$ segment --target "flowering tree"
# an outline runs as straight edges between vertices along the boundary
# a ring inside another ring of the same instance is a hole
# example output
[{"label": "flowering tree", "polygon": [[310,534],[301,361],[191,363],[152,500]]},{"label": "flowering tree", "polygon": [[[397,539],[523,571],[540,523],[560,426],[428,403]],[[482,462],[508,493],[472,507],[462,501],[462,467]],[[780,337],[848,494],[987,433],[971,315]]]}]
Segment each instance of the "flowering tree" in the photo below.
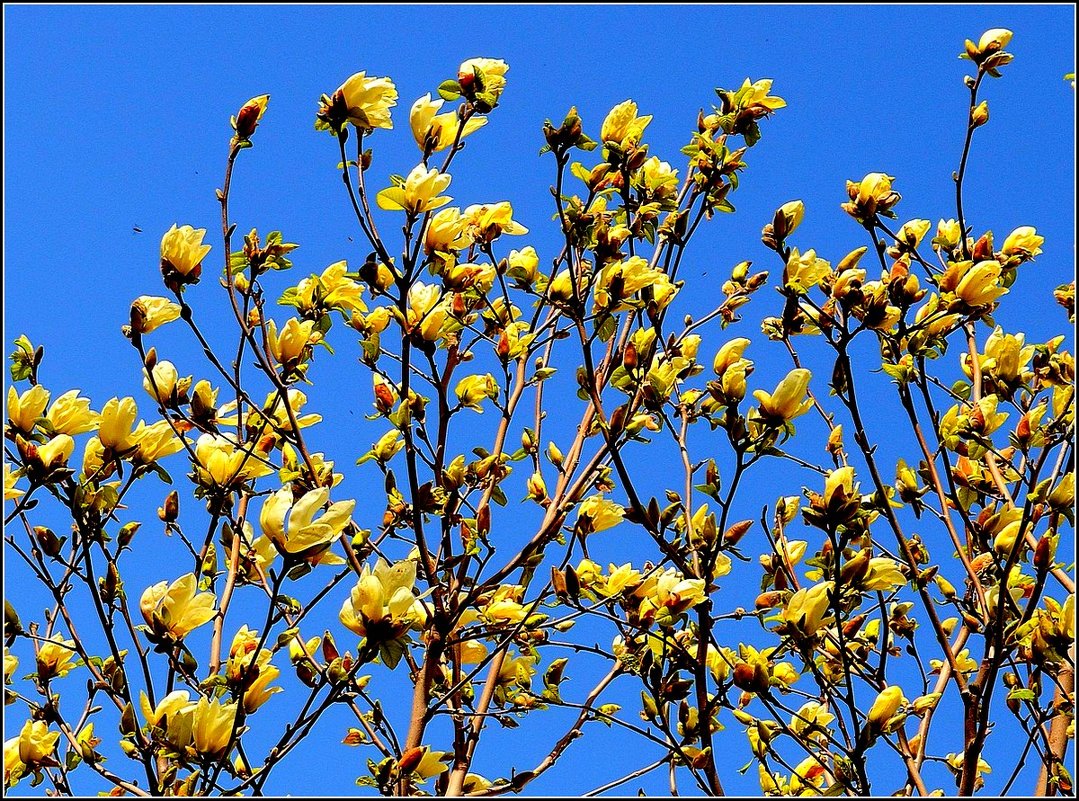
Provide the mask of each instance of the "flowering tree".
[{"label": "flowering tree", "polygon": [[[1017,227],[999,242],[964,216],[964,178],[975,134],[990,119],[982,88],[1010,62],[1007,29],[967,42],[970,99],[965,141],[955,176],[955,205],[936,226],[917,217],[895,226],[901,198],[889,174],[847,181],[853,250],[833,263],[794,239],[805,210],[798,200],[782,205],[761,234],[776,260],[770,273],[737,263],[705,316],[679,316],[680,267],[698,228],[731,204],[763,122],[786,105],[767,80],[747,81],[699,116],[678,168],[648,152],[648,117],[627,99],[589,132],[575,110],[542,128],[560,246],[541,260],[507,201],[452,206],[452,175],[467,138],[486,125],[506,86],[507,63],[478,57],[411,107],[408,124],[422,157],[407,176],[376,177],[374,148],[399,98],[392,80],[357,73],[321,101],[315,127],[331,135],[347,202],[371,253],[357,269],[340,262],[299,277],[281,232],[238,234],[229,207],[236,162],[254,144],[269,96],[254,97],[236,114],[219,201],[221,246],[205,244],[207,230],[175,225],[161,239],[162,294],[137,297],[125,328],[157,420],[144,422],[133,397],[113,398],[94,411],[88,398],[46,389],[42,349],[20,336],[12,359],[5,428],[5,548],[54,599],[40,620],[5,602],[5,701],[26,710],[25,726],[5,743],[5,786],[43,783],[60,795],[102,785],[121,795],[263,794],[302,740],[329,737],[355,747],[358,782],[383,794],[497,795],[525,791],[583,736],[599,742],[615,727],[641,738],[642,766],[596,793],[663,769],[672,791],[724,794],[721,746],[743,751],[767,795],[977,792],[992,768],[1004,794],[1026,768],[1038,794],[1072,791],[1066,752],[1074,720],[1074,579],[1056,549],[1074,519],[1074,362],[1062,335],[1040,344],[996,326],[991,316],[1044,244],[1032,226]],[[367,447],[311,452],[304,430],[320,422],[301,386],[335,379],[327,357],[359,334],[357,357],[371,377],[371,418],[383,433]],[[916,446],[894,464],[877,453],[860,387],[869,369],[892,379],[892,418]],[[485,777],[472,769],[477,750],[535,715],[557,720],[529,760]],[[186,327],[206,353],[202,376],[185,375],[150,344],[164,324]],[[765,510],[748,509],[739,490],[777,461],[798,465],[807,488],[781,487]],[[637,530],[652,554],[608,567],[588,556],[603,531]],[[171,550],[159,582],[143,588],[124,581],[129,564],[153,558],[139,527],[163,527]],[[333,460],[358,459],[385,497],[377,508],[343,496]],[[217,276],[231,311],[225,324],[195,309],[193,288],[209,272]],[[673,456],[672,489],[635,476],[647,442]],[[755,345],[738,331],[739,310],[756,297],[775,311],[761,326],[771,345]],[[156,517],[128,507],[133,486],[176,479]],[[771,355],[792,363],[776,387],[752,386],[753,360]],[[759,564],[760,591],[726,583],[735,559]],[[989,735],[1017,743],[1014,761],[991,766],[982,755]],[[577,420],[573,438],[556,443],[543,429],[550,409]],[[228,324],[235,344],[226,353],[211,346],[203,330]],[[802,416],[819,416],[829,433],[823,442],[799,431]],[[59,508],[71,529],[61,536],[34,518]],[[354,718],[346,731],[326,723],[331,708]],[[1055,294],[1074,319],[1074,283]],[[574,693],[562,685],[572,676],[594,678]],[[406,680],[410,703],[387,705]]]}]

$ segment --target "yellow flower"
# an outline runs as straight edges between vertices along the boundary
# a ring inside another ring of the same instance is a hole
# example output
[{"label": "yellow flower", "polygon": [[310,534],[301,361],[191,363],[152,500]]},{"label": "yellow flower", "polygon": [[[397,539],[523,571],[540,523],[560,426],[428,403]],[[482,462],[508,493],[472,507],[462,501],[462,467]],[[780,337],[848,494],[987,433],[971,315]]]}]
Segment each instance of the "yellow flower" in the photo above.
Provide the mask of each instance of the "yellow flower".
[{"label": "yellow flower", "polygon": [[669,568],[662,573],[652,572],[633,592],[634,597],[641,599],[638,609],[639,617],[645,621],[655,620],[661,625],[670,625],[678,615],[706,599],[704,579],[686,579],[675,568]]},{"label": "yellow flower", "polygon": [[802,254],[794,247],[787,262],[783,278],[785,286],[798,292],[805,292],[817,285],[827,276],[831,273],[831,265],[827,260],[817,258],[815,250],[811,249]]},{"label": "yellow flower", "polygon": [[603,268],[596,282],[594,291],[595,307],[612,313],[644,305],[644,298],[634,299],[635,295],[650,287],[652,297],[661,308],[671,301],[678,290],[670,283],[668,276],[660,269],[651,267],[646,259],[639,257],[631,257],[623,261],[612,262]]},{"label": "yellow flower", "polygon": [[429,746],[423,746],[423,755],[412,771],[422,781],[450,770],[446,760],[451,753],[431,750]]},{"label": "yellow flower", "polygon": [[347,263],[342,260],[330,265],[318,276],[313,275],[300,281],[291,296],[297,309],[306,317],[317,317],[322,310],[339,310],[347,317],[354,312],[367,312],[367,307],[361,298],[365,287],[347,276]]},{"label": "yellow flower", "polygon": [[311,346],[321,339],[321,334],[315,331],[315,320],[300,320],[290,317],[280,332],[272,319],[267,321],[267,339],[269,352],[277,363],[288,369],[294,369],[310,356]]},{"label": "yellow flower", "polygon": [[537,253],[532,246],[527,246],[520,250],[511,250],[507,259],[508,265],[507,274],[528,284],[532,284],[538,276],[539,258]]},{"label": "yellow flower", "polygon": [[232,126],[235,131],[238,140],[248,140],[253,134],[267,107],[270,97],[267,93],[250,99],[243,105],[236,116],[231,119]]},{"label": "yellow flower", "polygon": [[140,691],[140,709],[148,725],[163,728],[167,727],[168,718],[177,712],[191,706],[189,691],[179,690],[168,694],[158,703],[156,708],[152,707],[145,692]]},{"label": "yellow flower", "polygon": [[850,201],[841,207],[859,222],[866,223],[878,214],[890,214],[891,208],[897,204],[902,197],[892,189],[893,176],[889,176],[883,173],[869,173],[859,182],[847,181],[847,190]]},{"label": "yellow flower", "polygon": [[452,207],[442,209],[433,215],[428,224],[425,234],[425,253],[429,256],[437,256],[443,261],[451,261],[454,253],[468,246],[468,242],[464,235],[465,227],[468,221],[462,216],[460,209]]},{"label": "yellow flower", "polygon": [[[804,203],[800,199],[783,204],[776,212],[774,216],[773,227],[777,238],[785,238],[795,231],[799,226],[803,220],[805,211]],[[775,223],[781,221],[782,234],[780,237]]]},{"label": "yellow flower", "polygon": [[491,598],[483,608],[482,612],[484,617],[493,624],[517,624],[524,620],[527,614],[527,609],[521,602],[525,588],[520,585],[500,585]]},{"label": "yellow flower", "polygon": [[614,107],[608,114],[602,123],[600,139],[604,145],[613,145],[624,150],[639,144],[643,132],[652,119],[652,115],[637,117],[638,108],[636,103],[631,100],[626,100]]},{"label": "yellow flower", "polygon": [[174,641],[181,640],[196,628],[210,621],[216,614],[215,604],[216,596],[211,592],[197,593],[197,580],[194,574],[189,573],[170,583],[164,580],[146,589],[140,598],[140,608],[144,618],[156,636]]},{"label": "yellow flower", "polygon": [[200,484],[211,487],[227,487],[250,479],[264,476],[274,472],[274,467],[266,462],[266,453],[256,448],[250,450],[238,448],[233,440],[223,436],[216,436],[208,433],[200,436],[196,444],[195,450],[199,463],[196,467]]},{"label": "yellow flower", "polygon": [[958,247],[961,241],[962,233],[959,223],[954,219],[944,220],[942,219],[938,221],[936,236],[932,241],[933,245],[941,248],[947,251],[951,251]]},{"label": "yellow flower", "polygon": [[9,787],[26,773],[39,767],[52,766],[57,764],[54,758],[57,743],[61,736],[59,732],[50,732],[48,722],[27,720],[18,736],[5,741],[4,747],[5,755],[5,786]]},{"label": "yellow flower", "polygon": [[567,267],[557,274],[549,283],[547,293],[550,299],[557,301],[569,301],[574,295],[574,285],[572,275]]},{"label": "yellow flower", "polygon": [[787,629],[808,637],[814,636],[828,618],[832,582],[824,582],[808,588],[800,589],[791,596],[781,614],[781,619]]},{"label": "yellow flower", "polygon": [[324,96],[319,110],[317,127],[340,131],[347,122],[364,132],[370,132],[377,128],[392,129],[390,109],[396,105],[398,94],[392,81],[385,77],[369,77],[362,71],[352,75],[329,97]]},{"label": "yellow flower", "polygon": [[458,68],[458,81],[469,96],[473,96],[477,93],[482,93],[490,96],[492,102],[484,104],[492,106],[496,105],[506,85],[505,75],[510,67],[504,60],[481,57],[477,57],[466,60]]},{"label": "yellow flower", "polygon": [[[410,113],[410,126],[415,140],[421,151],[427,154],[442,151],[455,143],[460,126],[460,121],[456,112],[437,113],[443,106],[444,100],[433,100],[428,92],[413,104]],[[487,116],[474,116],[465,123],[461,135],[462,139],[487,124]]]},{"label": "yellow flower", "polygon": [[808,411],[812,406],[812,401],[806,399],[807,392],[812,373],[806,369],[799,368],[789,372],[772,393],[756,389],[754,396],[760,404],[760,415],[769,421],[787,423]]},{"label": "yellow flower", "polygon": [[1002,268],[997,260],[985,260],[968,267],[954,290],[956,295],[971,307],[983,306],[990,304],[1008,291],[1001,283],[1002,275]]},{"label": "yellow flower", "polygon": [[74,650],[75,642],[64,638],[62,634],[56,634],[50,640],[42,642],[36,656],[37,671],[40,678],[44,680],[63,677],[76,667],[75,662],[78,658],[76,651]]},{"label": "yellow flower", "polygon": [[201,697],[193,713],[192,732],[192,743],[196,751],[208,758],[219,760],[224,756],[231,743],[238,706],[234,703],[224,703],[219,699],[208,701],[205,697]]},{"label": "yellow flower", "polygon": [[97,436],[88,439],[85,445],[82,466],[82,472],[85,477],[95,476],[105,464],[104,459],[104,447]]},{"label": "yellow flower", "polygon": [[10,463],[4,461],[4,500],[13,500],[25,494],[25,492],[17,488],[16,484],[21,475],[21,471],[12,471]]},{"label": "yellow flower", "polygon": [[136,443],[132,428],[138,413],[136,404],[133,398],[129,397],[119,398],[114,397],[107,402],[102,410],[100,423],[98,431],[98,438],[103,446],[117,453],[123,453],[131,449]]},{"label": "yellow flower", "polygon": [[79,390],[75,389],[65,393],[55,400],[47,413],[46,417],[54,432],[71,435],[81,434],[96,429],[100,421],[100,415],[90,409],[90,399],[79,397]]},{"label": "yellow flower", "polygon": [[890,558],[884,557],[874,557],[869,560],[869,566],[865,577],[860,584],[862,589],[871,590],[891,591],[906,584],[906,578],[898,562]]},{"label": "yellow flower", "polygon": [[917,219],[906,222],[902,225],[896,234],[898,240],[911,249],[916,249],[919,245],[931,226],[931,221],[924,219]]},{"label": "yellow flower", "polygon": [[156,362],[152,371],[147,371],[144,367],[143,376],[143,388],[153,398],[163,405],[167,405],[174,399],[185,397],[193,379],[190,375],[181,379],[174,364],[166,359]]},{"label": "yellow flower", "polygon": [[460,380],[455,389],[455,393],[462,407],[469,408],[482,413],[481,402],[486,399],[497,400],[500,391],[498,383],[490,373],[483,375],[470,375]]},{"label": "yellow flower", "polygon": [[426,341],[433,342],[439,338],[443,322],[445,321],[447,310],[442,300],[442,290],[436,285],[427,285],[422,282],[417,282],[409,289],[406,332],[417,333]]},{"label": "yellow flower", "polygon": [[131,458],[133,463],[146,465],[151,464],[165,457],[176,453],[184,449],[183,441],[176,435],[168,420],[160,420],[148,426],[141,421],[133,433],[133,438],[136,442],[136,449]]},{"label": "yellow flower", "polygon": [[867,716],[867,724],[878,731],[882,731],[887,723],[896,713],[900,706],[906,702],[901,687],[893,685],[880,692],[872,705]]},{"label": "yellow flower", "polygon": [[982,34],[977,45],[969,40],[965,40],[965,53],[960,56],[965,57],[979,64],[985,61],[991,56],[1001,51],[1009,43],[1013,36],[1013,32],[1007,29],[998,28],[988,30]]},{"label": "yellow flower", "polygon": [[622,522],[625,512],[624,508],[618,504],[605,498],[601,495],[592,495],[581,503],[578,513],[577,526],[586,533],[593,533],[611,528]]},{"label": "yellow flower", "polygon": [[162,271],[167,274],[177,275],[189,281],[197,281],[201,271],[201,264],[212,248],[202,243],[207,229],[195,229],[189,225],[178,227],[174,224],[163,236],[160,247]]},{"label": "yellow flower", "polygon": [[280,674],[280,670],[270,663],[272,652],[264,648],[255,653],[259,640],[258,632],[251,630],[245,625],[239,629],[232,642],[225,670],[225,676],[230,682],[245,688],[243,698],[245,713],[252,714],[274,694],[280,692],[282,688],[269,686]]},{"label": "yellow flower", "polygon": [[332,504],[317,520],[313,517],[327,502],[330,491],[326,488],[319,488],[306,493],[294,503],[291,487],[286,487],[268,497],[263,505],[260,517],[262,532],[277,548],[282,555],[305,559],[315,564],[343,564],[343,559],[327,551],[332,543],[350,523],[355,500],[341,501]]},{"label": "yellow flower", "polygon": [[47,469],[65,465],[73,452],[75,443],[71,437],[65,434],[61,434],[54,437],[44,444],[37,446],[37,455],[43,467]]},{"label": "yellow flower", "polygon": [[647,159],[633,178],[633,184],[645,190],[652,198],[659,199],[670,197],[677,193],[679,182],[677,170],[672,168],[668,162],[663,161],[654,156]]},{"label": "yellow flower", "polygon": [[450,175],[441,173],[436,169],[427,169],[421,164],[413,168],[402,184],[392,186],[379,192],[376,197],[377,205],[384,210],[402,210],[416,214],[439,208],[449,203],[452,198],[439,194],[447,189],[452,179]]},{"label": "yellow flower", "polygon": [[[979,756],[976,766],[976,775],[975,790],[985,785],[981,774],[988,774],[992,772],[991,765]],[[965,759],[965,753],[953,753],[948,754],[945,759],[948,766],[957,774],[961,773]]]},{"label": "yellow flower", "polygon": [[391,565],[380,557],[373,571],[365,565],[356,585],[340,610],[339,617],[343,625],[354,633],[379,643],[397,639],[411,629],[419,629],[427,617],[426,607],[413,593],[416,576],[416,563],[410,559]]},{"label": "yellow flower", "polygon": [[513,210],[511,204],[507,200],[491,204],[475,204],[468,207],[464,210],[465,224],[465,233],[474,242],[482,244],[490,243],[502,234],[521,235],[528,233],[528,229],[512,219]]},{"label": "yellow flower", "polygon": [[1012,231],[1005,240],[1001,249],[1003,255],[1010,258],[1017,258],[1021,261],[1026,261],[1034,258],[1042,253],[1041,246],[1044,242],[1044,237],[1037,235],[1035,227],[1023,226]]},{"label": "yellow flower", "polygon": [[136,332],[144,334],[152,332],[162,325],[180,318],[181,308],[178,304],[157,296],[139,296],[132,304],[130,314],[132,327]]},{"label": "yellow flower", "polygon": [[20,395],[14,386],[9,387],[7,401],[7,412],[8,420],[12,428],[23,433],[31,433],[36,425],[37,420],[45,414],[45,410],[50,398],[50,392],[39,384],[30,388]]}]

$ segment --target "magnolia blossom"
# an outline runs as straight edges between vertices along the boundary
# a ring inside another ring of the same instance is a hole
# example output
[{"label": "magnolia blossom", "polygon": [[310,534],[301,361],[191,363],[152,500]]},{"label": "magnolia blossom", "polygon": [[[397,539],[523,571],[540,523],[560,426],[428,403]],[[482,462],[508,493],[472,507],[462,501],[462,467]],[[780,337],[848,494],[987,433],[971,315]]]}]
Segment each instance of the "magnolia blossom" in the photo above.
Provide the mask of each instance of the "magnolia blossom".
[{"label": "magnolia blossom", "polygon": [[140,598],[140,609],[145,620],[156,635],[180,641],[196,628],[210,621],[216,614],[215,604],[216,596],[211,592],[197,593],[197,580],[194,574],[189,573],[170,583],[164,580],[146,589]]}]

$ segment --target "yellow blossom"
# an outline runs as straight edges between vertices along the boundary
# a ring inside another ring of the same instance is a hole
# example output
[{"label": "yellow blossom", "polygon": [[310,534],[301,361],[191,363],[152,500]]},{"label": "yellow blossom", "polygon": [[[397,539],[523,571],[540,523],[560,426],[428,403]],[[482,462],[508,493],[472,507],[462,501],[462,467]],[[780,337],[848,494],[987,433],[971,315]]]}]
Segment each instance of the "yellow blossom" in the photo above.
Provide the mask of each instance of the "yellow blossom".
[{"label": "yellow blossom", "polygon": [[12,471],[10,463],[4,461],[4,500],[13,500],[25,494],[25,492],[17,488],[16,484],[21,476],[21,471]]},{"label": "yellow blossom", "polygon": [[859,222],[866,223],[878,214],[889,214],[892,207],[900,201],[900,195],[892,189],[893,176],[889,176],[883,173],[869,173],[859,182],[847,181],[847,190],[850,201],[841,207]]},{"label": "yellow blossom", "polygon": [[871,707],[867,716],[867,722],[870,727],[879,731],[883,730],[886,724],[896,713],[900,706],[906,702],[902,690],[899,686],[891,685],[880,692]]},{"label": "yellow blossom", "polygon": [[486,105],[494,106],[503,92],[506,84],[505,75],[510,66],[503,60],[483,57],[475,57],[462,62],[458,70],[458,82],[472,94],[479,92],[489,96],[494,101]]},{"label": "yellow blossom", "polygon": [[289,318],[279,334],[276,324],[272,319],[267,321],[267,332],[268,350],[276,362],[284,367],[292,369],[310,357],[310,346],[321,339],[321,334],[315,331],[315,321],[311,320],[300,321],[296,318]]},{"label": "yellow blossom", "polygon": [[178,690],[170,693],[160,700],[155,709],[151,704],[145,692],[140,691],[140,709],[145,720],[148,725],[163,728],[167,727],[168,718],[181,710],[191,706],[190,693],[186,690]]},{"label": "yellow blossom", "polygon": [[802,254],[795,248],[791,252],[785,268],[783,280],[785,285],[792,290],[803,293],[816,286],[827,276],[831,273],[831,266],[829,262],[823,259],[817,258],[815,250],[811,249]]},{"label": "yellow blossom", "polygon": [[197,280],[201,271],[202,263],[212,246],[202,244],[207,229],[196,229],[189,225],[178,227],[174,224],[162,237],[160,249],[162,271],[168,274],[177,275],[188,281]]},{"label": "yellow blossom", "polygon": [[270,97],[267,93],[252,98],[243,105],[236,116],[231,118],[231,123],[238,140],[249,140],[266,110]]},{"label": "yellow blossom", "polygon": [[137,443],[132,428],[138,413],[136,403],[132,397],[118,398],[113,397],[103,407],[97,436],[103,446],[119,454],[127,452]]},{"label": "yellow blossom", "polygon": [[1041,246],[1044,242],[1044,237],[1037,235],[1035,227],[1023,226],[1012,231],[1005,240],[1001,249],[1003,255],[1010,258],[1016,258],[1021,261],[1026,261],[1034,258],[1042,253]]},{"label": "yellow blossom", "polygon": [[192,731],[192,745],[199,754],[212,759],[219,760],[223,757],[231,742],[238,706],[234,703],[226,703],[218,699],[211,701],[202,696],[193,712]]},{"label": "yellow blossom", "polygon": [[9,423],[12,429],[28,434],[32,432],[37,422],[44,414],[50,398],[50,392],[38,383],[20,395],[14,386],[9,387],[7,399],[7,414]]},{"label": "yellow blossom", "polygon": [[162,325],[174,321],[180,317],[181,309],[180,305],[165,298],[156,296],[140,296],[132,303],[130,315],[133,329],[139,333],[145,334],[153,331]]},{"label": "yellow blossom", "polygon": [[250,479],[268,475],[274,471],[274,467],[266,462],[266,453],[256,448],[250,449],[238,448],[233,440],[225,436],[208,434],[200,435],[196,443],[195,450],[199,463],[196,467],[199,483],[205,486],[227,487]]},{"label": "yellow blossom", "polygon": [[809,411],[813,404],[806,397],[811,375],[810,370],[799,368],[790,371],[771,394],[763,390],[755,390],[754,395],[760,405],[760,413],[767,421],[786,423]]},{"label": "yellow blossom", "polygon": [[42,642],[36,656],[36,661],[38,676],[43,680],[63,677],[76,667],[75,663],[78,658],[77,652],[74,650],[75,642],[64,638],[62,634],[56,634],[51,639]]},{"label": "yellow blossom", "polygon": [[217,597],[211,592],[197,593],[197,580],[194,574],[189,573],[172,582],[162,581],[146,589],[140,598],[140,609],[146,622],[157,637],[178,641],[187,636],[190,632],[208,622],[216,615],[215,602]]},{"label": "yellow blossom", "polygon": [[798,590],[788,601],[781,614],[781,618],[787,629],[807,637],[813,637],[828,618],[832,582],[824,582],[811,587]]},{"label": "yellow blossom", "polygon": [[622,506],[599,495],[592,495],[581,503],[579,508],[577,525],[587,533],[593,533],[611,528],[622,522],[625,512]]},{"label": "yellow blossom", "polygon": [[172,426],[167,420],[160,420],[148,426],[141,421],[133,433],[133,438],[136,442],[136,448],[131,457],[133,463],[147,465],[180,451],[184,449],[183,440],[176,436]]},{"label": "yellow blossom", "polygon": [[427,169],[421,164],[413,168],[401,185],[395,185],[381,191],[376,196],[377,203],[380,208],[388,210],[402,210],[416,214],[440,208],[450,202],[450,196],[439,195],[451,184],[451,175],[441,173],[436,169]]},{"label": "yellow blossom", "polygon": [[367,312],[367,307],[362,298],[364,286],[348,277],[346,261],[339,261],[330,265],[318,276],[313,275],[300,281],[290,299],[294,299],[296,307],[302,315],[317,317],[322,310],[338,310],[348,317],[354,312]]},{"label": "yellow blossom", "polygon": [[330,545],[350,523],[355,504],[354,500],[334,502],[317,520],[314,515],[328,502],[329,490],[324,487],[307,492],[298,500],[294,502],[292,489],[287,486],[268,497],[261,510],[260,521],[262,532],[284,556],[305,559],[315,564],[344,564],[344,559],[329,552]]},{"label": "yellow blossom", "polygon": [[420,149],[426,154],[438,152],[452,146],[457,138],[459,129],[462,139],[487,124],[487,116],[475,116],[470,118],[461,129],[460,120],[456,112],[438,113],[444,103],[443,99],[433,100],[428,92],[413,104],[410,113],[410,125],[413,136]]},{"label": "yellow blossom", "polygon": [[869,560],[869,566],[865,577],[860,584],[864,590],[876,590],[889,592],[906,584],[906,578],[900,567],[899,563],[889,557],[874,557]]},{"label": "yellow blossom", "polygon": [[633,593],[634,597],[641,599],[638,609],[639,617],[645,621],[655,620],[661,625],[670,625],[678,615],[706,599],[704,579],[687,579],[674,568],[669,568],[661,573],[655,571],[643,580]]},{"label": "yellow blossom", "polygon": [[191,376],[181,379],[177,369],[171,361],[161,360],[156,363],[152,371],[147,371],[144,367],[143,376],[143,387],[149,395],[163,405],[169,404],[174,398],[178,399],[185,395],[192,382]]},{"label": "yellow blossom", "polygon": [[483,375],[470,375],[460,380],[455,389],[455,393],[462,407],[469,408],[482,413],[481,402],[486,399],[497,400],[500,390],[498,383],[490,373]]},{"label": "yellow blossom", "polygon": [[447,310],[442,298],[442,289],[436,285],[427,285],[422,282],[417,282],[410,288],[408,296],[409,306],[407,313],[407,331],[419,334],[422,339],[431,342],[435,341],[440,337],[442,325],[446,318]]},{"label": "yellow blossom", "polygon": [[258,632],[251,630],[244,624],[233,638],[225,671],[226,678],[245,687],[243,698],[244,709],[247,714],[253,713],[274,694],[280,692],[282,688],[269,686],[280,674],[280,670],[270,663],[272,652],[264,648],[255,653],[259,640]]},{"label": "yellow blossom", "polygon": [[601,141],[606,145],[614,145],[624,150],[639,144],[644,131],[652,119],[651,115],[639,117],[637,104],[631,100],[627,100],[615,106],[608,114],[601,125]]},{"label": "yellow blossom", "polygon": [[508,265],[507,274],[528,284],[534,283],[538,275],[539,257],[533,246],[527,246],[520,250],[511,250],[507,259]]},{"label": "yellow blossom", "polygon": [[66,434],[61,434],[54,437],[44,444],[37,446],[37,456],[42,466],[46,469],[52,469],[66,464],[74,450],[74,440]]},{"label": "yellow blossom", "polygon": [[944,220],[942,219],[938,221],[936,235],[932,241],[933,245],[947,251],[955,250],[959,245],[961,241],[962,233],[959,223],[954,219]]},{"label": "yellow blossom", "polygon": [[352,75],[329,97],[324,96],[318,115],[319,123],[316,127],[329,128],[334,131],[340,131],[347,123],[351,123],[362,132],[369,132],[375,129],[393,129],[390,109],[396,105],[398,94],[392,81],[385,77],[368,77],[365,70]]},{"label": "yellow blossom", "polygon": [[455,207],[446,207],[433,214],[426,229],[424,243],[425,253],[429,256],[437,257],[443,262],[452,260],[453,254],[468,246],[468,241],[464,234],[468,220],[462,216],[460,209]]},{"label": "yellow blossom", "polygon": [[70,390],[55,400],[46,415],[46,419],[54,432],[63,434],[74,435],[95,430],[100,422],[100,415],[90,409],[90,399],[79,397],[79,390]]},{"label": "yellow blossom", "polygon": [[491,204],[475,204],[466,208],[463,213],[465,220],[465,234],[472,241],[479,244],[488,244],[503,234],[514,235],[522,235],[528,233],[528,229],[512,219],[513,211],[511,204],[506,200]]},{"label": "yellow blossom", "polygon": [[24,775],[41,767],[57,765],[54,757],[57,743],[61,736],[59,732],[50,732],[48,723],[44,721],[33,721],[27,720],[18,736],[5,741],[4,745],[5,771],[5,787],[10,787]]},{"label": "yellow blossom", "polygon": [[427,617],[426,607],[413,593],[416,576],[416,563],[410,559],[392,565],[380,558],[373,570],[365,565],[355,586],[341,608],[339,616],[343,625],[354,633],[379,643],[397,639],[411,629],[419,629]]},{"label": "yellow blossom", "polygon": [[[596,309],[615,312],[643,306],[645,299],[643,290],[647,288],[652,299],[662,308],[671,301],[678,290],[671,284],[667,275],[660,268],[652,268],[643,257],[631,257],[625,260],[611,262],[603,268],[595,284],[594,295]],[[638,293],[642,293],[639,299],[634,298]]]},{"label": "yellow blossom", "polygon": [[659,199],[671,197],[677,193],[679,183],[678,172],[668,162],[662,161],[657,157],[653,156],[647,159],[633,178],[633,184],[642,189],[652,198]]}]

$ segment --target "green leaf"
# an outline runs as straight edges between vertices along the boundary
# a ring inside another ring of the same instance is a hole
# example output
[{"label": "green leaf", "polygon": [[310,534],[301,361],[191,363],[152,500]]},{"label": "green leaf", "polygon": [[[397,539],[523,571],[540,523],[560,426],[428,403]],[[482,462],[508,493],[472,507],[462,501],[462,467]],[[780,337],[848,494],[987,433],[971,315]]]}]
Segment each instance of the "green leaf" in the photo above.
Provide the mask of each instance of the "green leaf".
[{"label": "green leaf", "polygon": [[455,101],[461,97],[461,87],[457,80],[451,79],[443,82],[436,90],[441,98],[449,102]]}]

